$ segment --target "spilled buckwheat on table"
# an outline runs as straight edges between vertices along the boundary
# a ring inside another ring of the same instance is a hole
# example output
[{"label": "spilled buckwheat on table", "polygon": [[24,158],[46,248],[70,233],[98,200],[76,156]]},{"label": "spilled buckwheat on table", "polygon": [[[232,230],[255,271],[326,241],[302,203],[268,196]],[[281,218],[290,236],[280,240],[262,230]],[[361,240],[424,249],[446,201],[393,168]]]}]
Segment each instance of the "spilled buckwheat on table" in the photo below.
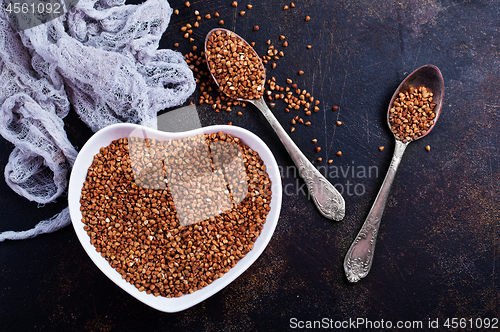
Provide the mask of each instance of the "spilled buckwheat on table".
[{"label": "spilled buckwheat on table", "polygon": [[130,137],[116,140],[107,146],[100,149],[88,171],[81,193],[81,202],[82,221],[92,244],[118,273],[139,290],[156,296],[175,297],[194,292],[208,285],[228,271],[251,250],[265,223],[271,200],[271,183],[264,164],[258,153],[241,142],[239,138],[220,132],[216,134],[199,135],[178,140],[162,141]]},{"label": "spilled buckwheat on table", "polygon": [[[212,78],[206,64],[205,55],[199,36],[203,34],[203,27],[207,25],[211,28],[226,26],[228,22],[238,21],[237,25],[248,28],[256,36],[264,31],[252,21],[255,16],[251,13],[254,6],[250,4],[244,5],[240,3],[235,6],[229,1],[226,8],[220,8],[221,12],[200,13],[208,8],[193,9],[189,6],[182,6],[174,11],[173,22],[178,15],[189,13],[187,17],[182,15],[182,20],[178,22],[183,41],[189,44],[191,51],[185,53],[186,62],[193,71],[199,87],[198,105],[209,105],[215,113],[236,111],[238,116],[243,116],[247,103],[242,100],[235,100],[222,93],[222,89],[218,88]],[[271,109],[281,109],[281,105],[285,112],[289,113],[296,122],[289,127],[290,134],[303,127],[315,127],[315,119],[314,114],[325,110],[326,106],[322,110],[319,99],[313,96],[312,92],[300,87],[298,78],[307,73],[301,68],[297,68],[288,73],[286,82],[281,83],[271,74],[280,72],[280,59],[285,58],[285,53],[297,51],[292,45],[300,42],[283,34],[274,35],[268,33],[264,49],[253,41],[248,43],[252,48],[258,47],[262,54],[261,59],[263,64],[266,68],[268,78],[264,83],[264,97]],[[292,2],[288,5],[280,5],[273,8],[278,16],[281,10],[284,14],[288,11],[304,11],[304,6]],[[307,25],[312,16],[307,15],[303,18],[297,19],[296,24]],[[305,45],[304,52],[311,49],[312,45]],[[174,48],[180,47],[179,42],[174,42]],[[322,155],[326,156],[328,149],[324,149]],[[320,162],[324,159],[317,156],[316,161]],[[333,106],[333,111],[338,110],[338,106]],[[226,22],[219,18],[227,18]],[[332,163],[333,159],[325,159]],[[233,124],[232,120],[229,124]]]}]

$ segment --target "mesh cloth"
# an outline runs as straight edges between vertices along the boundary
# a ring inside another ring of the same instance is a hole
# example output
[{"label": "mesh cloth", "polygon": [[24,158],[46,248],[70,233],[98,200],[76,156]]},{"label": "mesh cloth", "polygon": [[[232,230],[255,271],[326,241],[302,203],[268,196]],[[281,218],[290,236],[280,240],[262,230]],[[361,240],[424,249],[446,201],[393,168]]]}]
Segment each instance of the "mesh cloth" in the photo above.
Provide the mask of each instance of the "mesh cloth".
[{"label": "mesh cloth", "polygon": [[[166,0],[149,0],[139,5],[126,5],[122,0],[82,0],[68,13],[45,24],[16,33],[9,23],[2,0],[0,2],[0,135],[15,145],[4,171],[6,182],[16,193],[41,204],[52,202],[66,190],[69,172],[78,153],[68,140],[64,127],[63,118],[69,113],[71,104],[83,122],[95,131],[114,123],[129,122],[155,127],[158,111],[181,104],[194,92],[196,82],[181,53],[159,48],[159,41],[169,22],[172,10]],[[51,218],[40,222],[32,229],[20,232],[7,231],[0,234],[0,242],[6,239],[22,239],[57,230],[71,223],[67,208]]]}]

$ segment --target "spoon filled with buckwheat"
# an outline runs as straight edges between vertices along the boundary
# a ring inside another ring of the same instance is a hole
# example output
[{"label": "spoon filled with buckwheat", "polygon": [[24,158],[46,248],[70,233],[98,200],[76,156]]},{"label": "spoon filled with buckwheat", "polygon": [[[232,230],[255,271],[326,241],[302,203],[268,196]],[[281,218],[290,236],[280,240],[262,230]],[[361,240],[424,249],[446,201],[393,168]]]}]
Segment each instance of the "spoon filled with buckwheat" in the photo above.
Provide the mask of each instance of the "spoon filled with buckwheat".
[{"label": "spoon filled with buckwheat", "polygon": [[425,65],[412,72],[399,86],[391,99],[387,115],[388,126],[394,135],[396,141],[394,154],[387,173],[382,185],[369,213],[362,227],[348,251],[344,261],[344,269],[349,282],[357,282],[368,274],[372,265],[377,235],[381,219],[394,178],[404,152],[409,143],[424,137],[433,129],[440,114],[441,110],[444,92],[444,84],[442,74],[437,67],[430,65]]},{"label": "spoon filled with buckwheat", "polygon": [[323,216],[337,221],[342,220],[345,214],[345,203],[343,198],[337,190],[313,165],[298,148],[282,127],[268,107],[264,100],[265,69],[260,58],[253,48],[242,38],[230,30],[219,28],[215,28],[208,33],[205,40],[205,55],[208,68],[215,82],[219,86],[219,90],[231,98],[252,103],[259,109],[268,121],[287,150],[298,169],[300,176],[304,179],[315,204]]}]

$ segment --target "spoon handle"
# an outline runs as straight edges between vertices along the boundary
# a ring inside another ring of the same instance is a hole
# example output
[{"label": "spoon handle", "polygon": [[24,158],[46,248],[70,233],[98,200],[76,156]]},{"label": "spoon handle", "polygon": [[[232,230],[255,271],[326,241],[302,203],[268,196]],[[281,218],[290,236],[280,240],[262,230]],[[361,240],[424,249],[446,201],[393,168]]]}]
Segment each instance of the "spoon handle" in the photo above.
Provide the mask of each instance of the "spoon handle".
[{"label": "spoon handle", "polygon": [[310,195],[322,215],[328,218],[338,221],[342,220],[345,214],[345,202],[343,198],[337,190],[314,166],[305,156],[296,145],[285,131],[268,107],[263,98],[251,101],[262,113],[268,121],[287,150],[292,159],[298,168],[299,174],[304,180],[307,186]]},{"label": "spoon handle", "polygon": [[366,277],[370,270],[373,259],[378,231],[382,215],[387,202],[389,192],[393,182],[396,172],[408,143],[404,143],[397,139],[394,154],[388,171],[376,198],[368,215],[363,225],[356,238],[349,249],[344,261],[344,269],[347,277],[350,282],[357,282],[362,278]]}]

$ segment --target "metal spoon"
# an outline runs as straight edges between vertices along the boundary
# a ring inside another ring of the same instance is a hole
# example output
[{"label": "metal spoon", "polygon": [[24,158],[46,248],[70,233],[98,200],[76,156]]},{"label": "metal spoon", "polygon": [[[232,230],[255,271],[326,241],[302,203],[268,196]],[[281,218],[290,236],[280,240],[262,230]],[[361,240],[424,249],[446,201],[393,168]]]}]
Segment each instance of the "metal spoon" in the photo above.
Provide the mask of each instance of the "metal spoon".
[{"label": "metal spoon", "polygon": [[[344,269],[347,277],[350,282],[357,282],[368,274],[372,265],[373,258],[377,236],[381,218],[387,201],[389,192],[401,159],[406,148],[411,141],[406,142],[396,139],[395,151],[386,176],[366,220],[349,250],[344,261]],[[435,125],[441,111],[444,89],[443,77],[440,71],[437,67],[430,65],[426,65],[419,68],[413,72],[401,83],[391,99],[388,110],[387,119],[388,125],[392,129],[389,120],[389,113],[394,101],[397,97],[399,92],[408,91],[410,86],[416,88],[424,86],[433,93],[433,101],[436,105],[433,111],[435,112],[434,124],[429,128],[425,134],[413,140],[419,139],[427,135]]]},{"label": "metal spoon", "polygon": [[[328,218],[339,221],[342,220],[345,214],[345,203],[343,198],[337,190],[313,165],[298,148],[285,131],[267,106],[262,96],[258,99],[236,99],[244,101],[254,104],[259,109],[270,124],[289,153],[292,159],[298,168],[299,174],[305,181],[310,195],[322,215]],[[233,35],[246,44],[249,48],[259,59],[261,73],[265,74],[265,69],[260,59],[251,46],[242,38],[233,32],[222,28],[217,28],[210,31],[207,35],[205,41],[205,53],[207,60],[207,66],[210,66],[207,51],[207,43],[211,35],[217,31],[224,31]],[[212,77],[218,86],[219,83],[212,73]],[[264,86],[260,87],[264,92]]]}]

